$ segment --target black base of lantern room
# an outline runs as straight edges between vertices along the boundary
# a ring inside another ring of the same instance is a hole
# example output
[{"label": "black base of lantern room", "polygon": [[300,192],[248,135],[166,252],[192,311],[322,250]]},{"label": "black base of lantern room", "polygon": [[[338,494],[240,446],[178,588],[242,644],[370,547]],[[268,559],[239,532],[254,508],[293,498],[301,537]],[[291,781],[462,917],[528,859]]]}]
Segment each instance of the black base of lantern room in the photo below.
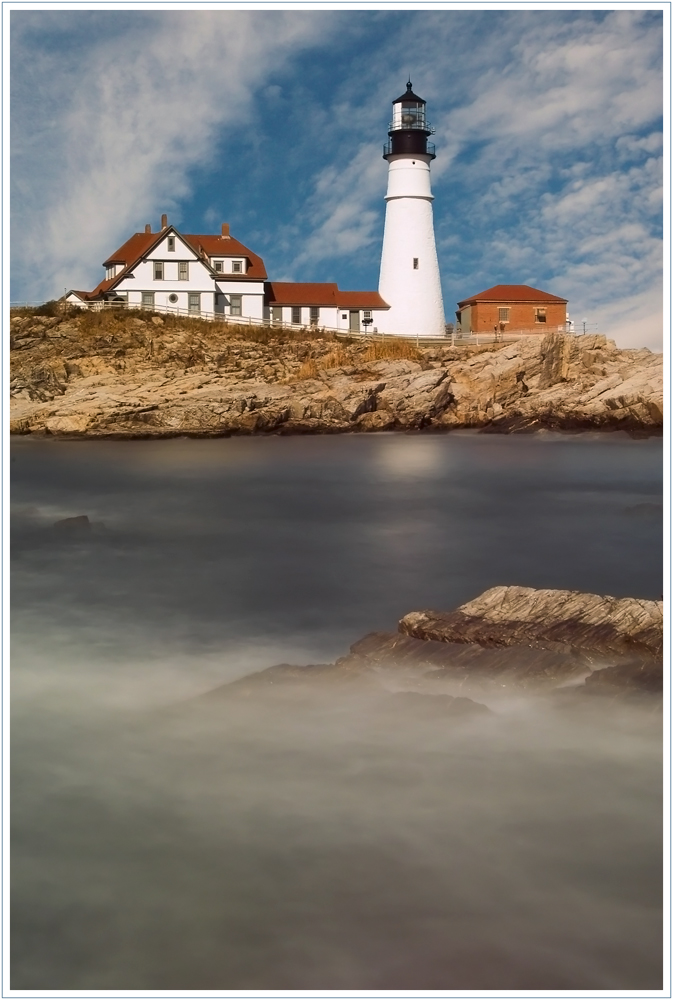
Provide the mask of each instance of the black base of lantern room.
[{"label": "black base of lantern room", "polygon": [[420,130],[395,130],[388,141],[383,147],[383,156],[386,160],[389,156],[401,154],[412,154],[428,156],[433,160],[435,156],[435,144],[427,141],[427,133]]}]

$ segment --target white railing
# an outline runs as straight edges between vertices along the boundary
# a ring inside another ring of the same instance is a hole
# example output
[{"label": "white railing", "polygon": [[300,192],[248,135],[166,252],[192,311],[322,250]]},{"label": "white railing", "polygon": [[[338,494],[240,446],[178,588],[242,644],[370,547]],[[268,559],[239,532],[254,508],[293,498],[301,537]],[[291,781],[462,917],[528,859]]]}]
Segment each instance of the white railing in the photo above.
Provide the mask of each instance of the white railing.
[{"label": "white railing", "polygon": [[[81,306],[70,303],[65,305],[77,309],[85,309],[96,311],[123,309],[195,319],[241,326],[272,328],[297,332],[313,330],[332,334],[341,339],[358,339],[375,340],[396,339],[400,335],[381,332],[377,329],[356,331],[317,324],[309,325],[248,316],[241,316],[201,310],[197,312],[171,305],[153,305],[123,301],[113,302],[98,299]],[[434,336],[411,334],[405,335],[405,339],[419,343],[449,343],[453,346],[466,346],[513,342],[533,336],[543,336],[549,332],[569,332],[564,325],[547,327],[543,330],[508,330],[502,333],[463,333],[459,331]],[[34,308],[44,304],[43,302],[10,302],[10,308]]]},{"label": "white railing", "polygon": [[311,329],[334,333],[344,333],[344,331],[321,324],[314,324],[310,326],[300,323],[279,322],[272,319],[247,316],[240,316],[204,310],[192,311],[172,305],[146,305],[138,303],[97,301],[88,303],[87,308],[97,311],[122,309],[137,310],[211,322],[219,322],[232,325],[284,329],[298,332],[302,330]]},{"label": "white railing", "polygon": [[549,326],[542,330],[510,330],[500,333],[463,333],[459,331],[448,335],[457,346],[466,345],[473,345],[514,342],[531,337],[543,337],[550,332],[558,332],[563,333],[570,332],[564,324],[557,326]]}]

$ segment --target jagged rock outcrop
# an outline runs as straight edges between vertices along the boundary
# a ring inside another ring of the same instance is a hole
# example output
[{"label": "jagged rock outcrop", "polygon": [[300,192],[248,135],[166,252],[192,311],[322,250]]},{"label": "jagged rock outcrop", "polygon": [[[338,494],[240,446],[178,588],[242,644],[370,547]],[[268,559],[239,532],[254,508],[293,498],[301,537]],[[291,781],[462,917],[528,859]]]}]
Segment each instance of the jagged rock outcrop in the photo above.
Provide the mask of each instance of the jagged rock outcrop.
[{"label": "jagged rock outcrop", "polygon": [[533,336],[502,347],[462,348],[442,345],[418,348],[407,342],[345,344],[320,334],[287,335],[279,331],[234,330],[221,324],[110,314],[50,317],[19,314],[11,319],[11,429],[13,433],[118,437],[284,433],[321,433],[388,430],[442,430],[471,427],[503,432],[537,429],[621,428],[636,434],[660,433],[663,422],[662,357],[645,350],[619,350],[603,336],[575,336],[552,333],[543,338]]},{"label": "jagged rock outcrop", "polygon": [[332,664],[298,667],[282,663],[220,689],[225,693],[249,694],[328,682],[328,686],[363,684],[370,690],[388,685],[423,693],[463,690],[470,694],[567,689],[570,684],[583,695],[635,696],[659,694],[663,686],[663,602],[595,595],[569,591],[497,586],[452,612],[412,612],[400,620],[397,632],[373,632],[353,644],[348,654]]},{"label": "jagged rock outcrop", "polygon": [[572,649],[585,651],[595,656],[614,653],[629,654],[661,655],[663,648],[663,602],[622,598],[604,597],[579,592],[502,586],[493,588],[452,612],[412,612],[400,620],[399,628],[402,633],[419,639],[455,643],[475,643],[483,647],[521,646],[565,652]]}]

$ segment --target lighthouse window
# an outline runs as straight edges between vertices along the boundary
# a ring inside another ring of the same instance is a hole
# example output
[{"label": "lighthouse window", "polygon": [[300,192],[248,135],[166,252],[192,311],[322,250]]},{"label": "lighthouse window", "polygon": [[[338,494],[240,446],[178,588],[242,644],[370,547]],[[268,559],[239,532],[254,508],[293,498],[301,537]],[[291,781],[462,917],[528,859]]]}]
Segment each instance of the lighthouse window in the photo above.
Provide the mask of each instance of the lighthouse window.
[{"label": "lighthouse window", "polygon": [[422,117],[422,109],[418,106],[402,106],[401,122],[404,127],[411,128],[417,127],[420,123],[419,119]]},{"label": "lighthouse window", "polygon": [[417,270],[419,267],[419,259],[417,258],[413,258],[413,269]]}]

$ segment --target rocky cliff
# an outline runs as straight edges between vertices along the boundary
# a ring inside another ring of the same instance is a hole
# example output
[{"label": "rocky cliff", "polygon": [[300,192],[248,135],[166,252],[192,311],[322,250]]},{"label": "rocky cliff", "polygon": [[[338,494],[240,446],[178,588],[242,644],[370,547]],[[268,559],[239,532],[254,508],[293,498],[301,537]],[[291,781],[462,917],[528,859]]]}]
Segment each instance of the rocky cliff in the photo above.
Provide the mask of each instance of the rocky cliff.
[{"label": "rocky cliff", "polygon": [[19,310],[11,316],[11,427],[12,433],[128,437],[270,433],[324,433],[357,431],[474,428],[500,432],[540,429],[623,429],[636,434],[660,433],[663,420],[662,357],[647,350],[620,350],[604,336],[552,334],[489,347],[416,346],[409,342],[345,343],[316,332],[293,333],[138,314],[112,312],[46,316]]}]

